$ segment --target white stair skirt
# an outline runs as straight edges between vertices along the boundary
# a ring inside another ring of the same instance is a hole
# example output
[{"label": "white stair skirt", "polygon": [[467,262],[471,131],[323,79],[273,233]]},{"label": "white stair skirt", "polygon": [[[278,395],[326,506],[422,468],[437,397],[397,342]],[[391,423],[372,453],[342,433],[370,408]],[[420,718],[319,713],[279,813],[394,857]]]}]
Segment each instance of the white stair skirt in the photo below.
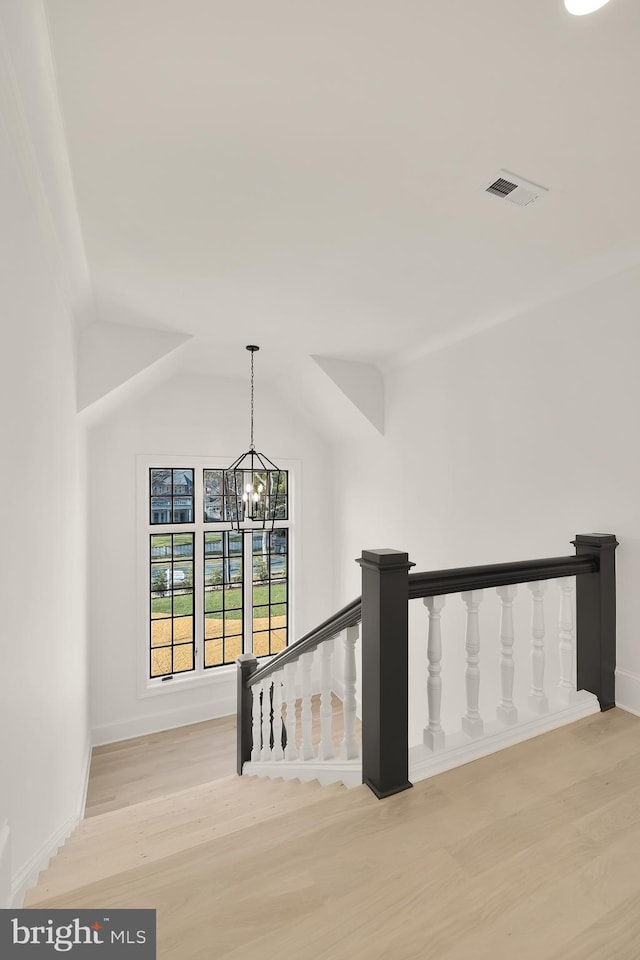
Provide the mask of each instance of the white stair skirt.
[{"label": "white stair skirt", "polygon": [[574,702],[568,705],[552,705],[550,712],[541,716],[525,708],[520,711],[520,716],[516,725],[506,727],[499,721],[486,722],[483,737],[473,740],[462,731],[447,735],[445,750],[435,753],[421,744],[409,748],[409,778],[411,782],[416,782],[477,759],[600,711],[597,697],[585,691],[573,692]]},{"label": "white stair skirt", "polygon": [[323,785],[341,781],[348,788],[362,785],[362,766],[360,760],[353,761],[337,760],[327,761],[293,761],[284,763],[272,761],[266,762],[246,762],[243,767],[243,775],[276,778],[287,780],[297,779],[303,782],[317,780]]}]

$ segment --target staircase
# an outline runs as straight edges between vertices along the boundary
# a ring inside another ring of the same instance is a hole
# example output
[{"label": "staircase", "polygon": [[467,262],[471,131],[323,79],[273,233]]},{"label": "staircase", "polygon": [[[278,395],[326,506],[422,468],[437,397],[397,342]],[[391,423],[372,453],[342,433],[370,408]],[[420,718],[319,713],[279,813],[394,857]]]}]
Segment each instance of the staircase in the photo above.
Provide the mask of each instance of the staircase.
[{"label": "staircase", "polygon": [[348,792],[343,785],[335,783],[323,788],[318,781],[305,783],[247,777],[240,779],[234,774],[225,778],[202,784],[156,799],[147,800],[83,820],[46,869],[40,874],[37,885],[27,893],[24,906],[35,907],[44,904],[51,906],[78,906],[77,890],[95,885],[104,891],[130,872],[143,867],[151,873],[170,857],[224,841],[243,831],[260,826],[268,827],[270,832],[285,829],[294,814],[306,811],[313,820],[314,808],[321,802],[325,809],[333,798],[341,798]]}]

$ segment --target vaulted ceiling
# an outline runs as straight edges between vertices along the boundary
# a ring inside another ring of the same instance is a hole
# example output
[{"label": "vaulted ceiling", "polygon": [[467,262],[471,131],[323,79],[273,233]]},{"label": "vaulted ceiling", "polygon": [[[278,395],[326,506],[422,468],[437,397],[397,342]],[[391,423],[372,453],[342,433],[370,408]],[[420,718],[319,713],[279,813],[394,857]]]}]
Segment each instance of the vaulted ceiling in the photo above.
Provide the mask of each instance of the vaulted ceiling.
[{"label": "vaulted ceiling", "polygon": [[[590,17],[571,17],[560,0],[345,0],[314,3],[301,0],[45,0],[57,82],[87,257],[100,319],[192,335],[180,351],[183,365],[202,370],[213,362],[246,373],[245,343],[261,343],[267,367],[315,354],[384,365],[403,359],[640,260],[640,142],[638,111],[640,84],[640,3],[615,0]],[[502,167],[549,189],[536,203],[520,208],[485,192]]]}]

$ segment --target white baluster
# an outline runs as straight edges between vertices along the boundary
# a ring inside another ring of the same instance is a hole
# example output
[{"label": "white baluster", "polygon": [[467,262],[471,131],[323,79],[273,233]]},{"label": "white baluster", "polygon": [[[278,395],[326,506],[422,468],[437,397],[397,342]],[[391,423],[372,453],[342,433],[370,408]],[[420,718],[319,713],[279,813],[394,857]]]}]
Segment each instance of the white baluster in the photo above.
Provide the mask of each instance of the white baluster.
[{"label": "white baluster", "polygon": [[300,759],[305,760],[309,760],[314,758],[312,739],[312,712],[311,689],[311,670],[313,662],[314,651],[300,655],[300,659],[302,674],[302,707],[301,711],[302,733],[302,742]]},{"label": "white baluster", "polygon": [[575,699],[575,688],[573,674],[574,643],[573,638],[573,606],[572,597],[574,578],[562,578],[557,581],[561,592],[560,598],[559,631],[560,678],[558,686],[558,695],[562,702],[571,704]]},{"label": "white baluster", "polygon": [[484,726],[478,710],[480,677],[479,664],[479,655],[480,645],[478,615],[478,608],[483,596],[483,590],[463,592],[461,596],[467,607],[466,618],[466,659],[467,663],[465,677],[467,708],[467,713],[462,719],[462,730],[472,737],[480,736],[483,732]]},{"label": "white baluster", "polygon": [[513,585],[497,587],[496,592],[501,601],[500,637],[501,645],[500,665],[501,671],[501,701],[497,709],[497,720],[509,725],[516,724],[518,717],[518,713],[513,701],[514,669],[513,647],[514,641],[513,608],[513,601],[517,593],[517,587]]},{"label": "white baluster", "polygon": [[545,632],[543,598],[547,588],[547,581],[538,581],[526,585],[532,594],[533,600],[531,625],[532,641],[531,655],[532,681],[530,694],[528,699],[529,707],[537,713],[542,714],[548,710],[548,701],[544,691],[544,673],[545,663],[544,640]]},{"label": "white baluster", "polygon": [[273,676],[273,740],[272,759],[278,761],[283,759],[282,737],[283,733],[282,706],[282,683],[283,675],[282,671],[277,671]]},{"label": "white baluster", "polygon": [[334,750],[332,734],[333,718],[332,695],[331,659],[334,646],[333,640],[329,640],[322,643],[320,648],[321,664],[321,705],[320,709],[321,729],[321,739],[318,752],[318,758],[322,760],[328,760],[334,757]]},{"label": "white baluster", "polygon": [[272,681],[269,679],[264,682],[263,689],[262,720],[262,748],[260,756],[261,761],[270,760],[272,756],[271,743],[271,719],[272,715],[271,696],[271,691]]},{"label": "white baluster", "polygon": [[346,629],[346,633],[344,641],[344,689],[343,710],[344,736],[341,742],[340,754],[342,759],[357,759],[359,755],[358,745],[355,738],[356,702],[355,692],[357,679],[355,648],[359,633],[359,624]]},{"label": "white baluster", "polygon": [[285,760],[290,761],[298,760],[298,754],[296,740],[297,727],[296,716],[296,688],[295,690],[297,667],[297,660],[285,665],[284,669],[285,677],[286,718],[287,744],[285,750]]},{"label": "white baluster", "polygon": [[434,750],[443,749],[445,742],[445,734],[440,723],[442,691],[441,668],[440,664],[442,655],[441,630],[440,626],[441,612],[445,604],[445,596],[425,597],[423,603],[427,607],[429,616],[427,655],[428,663],[427,697],[428,701],[428,723],[423,732],[423,742],[429,749]]},{"label": "white baluster", "polygon": [[252,685],[252,745],[251,760],[255,762],[260,759],[261,749],[261,695],[263,688],[263,683]]}]

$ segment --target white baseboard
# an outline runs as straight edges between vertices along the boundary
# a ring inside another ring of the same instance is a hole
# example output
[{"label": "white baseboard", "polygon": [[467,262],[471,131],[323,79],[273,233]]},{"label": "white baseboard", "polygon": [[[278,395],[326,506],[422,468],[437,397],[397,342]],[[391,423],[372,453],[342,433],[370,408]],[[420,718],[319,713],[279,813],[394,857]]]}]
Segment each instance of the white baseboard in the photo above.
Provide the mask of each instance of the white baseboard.
[{"label": "white baseboard", "polygon": [[45,870],[49,863],[76,827],[79,821],[79,817],[73,816],[66,821],[53,835],[44,842],[41,846],[17,872],[13,877],[10,902],[11,908],[18,908],[22,906],[26,892],[37,883],[38,876],[41,871]]},{"label": "white baseboard", "polygon": [[82,785],[79,794],[75,811],[32,855],[12,876],[9,904],[10,908],[18,908],[22,906],[26,892],[37,883],[39,873],[43,871],[83,818],[86,800],[91,759],[91,742],[87,740],[83,761],[83,768],[81,780]]},{"label": "white baseboard", "polygon": [[92,746],[104,745],[168,730],[175,728],[235,714],[236,710],[235,687],[232,696],[216,697],[215,702],[197,704],[190,706],[161,712],[95,727],[92,731]]},{"label": "white baseboard", "polygon": [[615,697],[617,706],[635,715],[640,716],[640,676],[629,671],[617,669],[615,679]]},{"label": "white baseboard", "polygon": [[84,819],[89,782],[92,754],[92,748],[91,737],[88,736],[85,750],[84,771],[84,779],[79,808],[79,814],[78,821]]}]

